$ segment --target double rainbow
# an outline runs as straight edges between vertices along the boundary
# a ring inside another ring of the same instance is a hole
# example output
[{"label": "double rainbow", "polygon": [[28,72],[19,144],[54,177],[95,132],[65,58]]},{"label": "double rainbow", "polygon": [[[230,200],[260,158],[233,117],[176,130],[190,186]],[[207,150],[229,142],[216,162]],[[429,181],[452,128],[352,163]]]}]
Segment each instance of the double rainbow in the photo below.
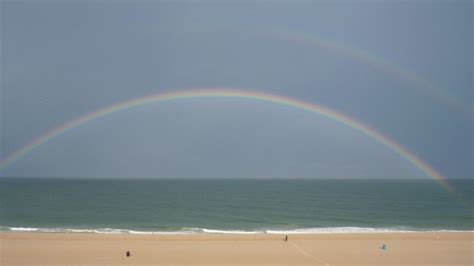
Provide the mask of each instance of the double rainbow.
[{"label": "double rainbow", "polygon": [[413,88],[420,91],[426,95],[430,96],[439,102],[453,110],[469,118],[474,117],[474,113],[471,106],[453,95],[445,88],[441,88],[430,81],[424,78],[417,73],[393,62],[388,60],[383,57],[356,47],[339,42],[320,36],[304,32],[300,32],[289,30],[277,29],[279,30],[252,28],[254,29],[242,28],[208,28],[206,29],[195,29],[189,32],[198,33],[213,33],[220,32],[259,36],[275,40],[300,43],[332,51],[340,55],[348,57],[364,63],[382,71],[401,80],[410,82],[414,85]]}]

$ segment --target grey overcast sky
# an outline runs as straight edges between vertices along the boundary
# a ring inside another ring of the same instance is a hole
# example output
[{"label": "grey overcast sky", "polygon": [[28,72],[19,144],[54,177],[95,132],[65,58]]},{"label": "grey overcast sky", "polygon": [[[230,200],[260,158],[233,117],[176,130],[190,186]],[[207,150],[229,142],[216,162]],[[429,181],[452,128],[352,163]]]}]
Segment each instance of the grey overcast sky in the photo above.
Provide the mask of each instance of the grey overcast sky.
[{"label": "grey overcast sky", "polygon": [[[162,92],[195,88],[236,88],[273,93],[324,105],[364,122],[401,144],[441,173],[449,178],[473,178],[473,1],[327,1],[300,2],[290,1],[245,2],[167,1],[78,1],[1,1],[1,154],[4,158],[46,132],[77,117],[118,102]],[[239,99],[193,99],[143,106],[102,117],[57,137],[26,154],[2,170],[1,176],[50,177],[223,177],[390,178],[417,178],[426,176],[407,161],[373,139],[345,125],[318,115],[278,105]],[[432,88],[385,68],[354,56],[354,51],[391,63],[439,88],[444,96],[454,99],[468,111],[461,112],[433,95]],[[317,45],[315,38],[331,45]]]}]

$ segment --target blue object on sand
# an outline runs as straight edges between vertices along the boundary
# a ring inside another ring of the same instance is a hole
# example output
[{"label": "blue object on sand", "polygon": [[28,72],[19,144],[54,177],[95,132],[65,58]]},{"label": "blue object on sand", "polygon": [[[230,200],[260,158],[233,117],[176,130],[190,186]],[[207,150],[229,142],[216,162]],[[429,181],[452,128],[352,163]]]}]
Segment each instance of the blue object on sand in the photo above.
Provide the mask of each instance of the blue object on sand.
[{"label": "blue object on sand", "polygon": [[387,245],[385,244],[383,244],[381,248],[381,249],[386,250],[387,250]]}]

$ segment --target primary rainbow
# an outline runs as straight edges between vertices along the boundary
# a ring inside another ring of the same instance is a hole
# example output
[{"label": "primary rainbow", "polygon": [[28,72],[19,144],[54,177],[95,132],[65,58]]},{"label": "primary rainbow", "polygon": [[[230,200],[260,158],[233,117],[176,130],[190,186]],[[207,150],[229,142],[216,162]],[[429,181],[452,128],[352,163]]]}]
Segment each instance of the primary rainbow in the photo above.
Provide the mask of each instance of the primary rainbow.
[{"label": "primary rainbow", "polygon": [[112,105],[84,115],[76,118],[53,129],[38,137],[28,144],[15,151],[0,161],[0,170],[7,167],[25,155],[56,137],[95,119],[120,111],[149,104],[182,99],[217,98],[232,98],[247,99],[272,103],[292,107],[321,115],[327,118],[341,123],[361,132],[382,144],[412,164],[434,180],[450,192],[454,194],[454,189],[441,174],[400,144],[379,132],[375,129],[353,118],[324,106],[289,97],[269,93],[250,90],[234,89],[196,89],[176,91],[151,95],[130,100],[118,103]]}]

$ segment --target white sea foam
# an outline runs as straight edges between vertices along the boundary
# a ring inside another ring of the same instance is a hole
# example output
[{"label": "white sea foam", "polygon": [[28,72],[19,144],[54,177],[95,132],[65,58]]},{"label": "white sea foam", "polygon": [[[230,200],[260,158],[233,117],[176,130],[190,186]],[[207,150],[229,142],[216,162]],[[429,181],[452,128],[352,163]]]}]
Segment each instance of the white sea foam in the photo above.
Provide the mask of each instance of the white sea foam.
[{"label": "white sea foam", "polygon": [[399,228],[375,228],[353,227],[323,227],[319,228],[305,228],[290,230],[266,230],[266,233],[271,234],[311,234],[332,233],[373,233],[396,232],[412,232],[415,230],[410,230]]},{"label": "white sea foam", "polygon": [[316,234],[339,233],[388,233],[419,232],[474,232],[469,230],[453,230],[447,229],[431,230],[413,229],[404,227],[382,228],[349,227],[332,227],[310,228],[288,229],[249,230],[225,230],[201,228],[182,228],[182,230],[166,231],[146,231],[126,229],[108,228],[87,229],[77,228],[46,228],[24,227],[18,227],[0,226],[0,231],[31,232],[58,233],[84,233],[107,234],[132,234],[149,235],[154,234],[161,235],[184,234],[197,234],[201,233],[212,234],[244,234],[248,235],[253,234]]},{"label": "white sea foam", "polygon": [[145,235],[149,234],[166,235],[184,234],[192,234],[197,232],[191,231],[154,231],[144,231],[128,230],[128,233],[133,234],[141,234]]},{"label": "white sea foam", "polygon": [[66,230],[71,232],[74,233],[94,233],[95,230],[89,229],[66,229]]},{"label": "white sea foam", "polygon": [[253,234],[264,233],[264,231],[251,231],[233,230],[225,230],[207,229],[202,229],[203,234],[204,233],[221,234]]},{"label": "white sea foam", "polygon": [[31,232],[40,230],[38,229],[40,228],[21,227],[8,227],[10,228],[6,227],[10,230],[13,231]]}]

